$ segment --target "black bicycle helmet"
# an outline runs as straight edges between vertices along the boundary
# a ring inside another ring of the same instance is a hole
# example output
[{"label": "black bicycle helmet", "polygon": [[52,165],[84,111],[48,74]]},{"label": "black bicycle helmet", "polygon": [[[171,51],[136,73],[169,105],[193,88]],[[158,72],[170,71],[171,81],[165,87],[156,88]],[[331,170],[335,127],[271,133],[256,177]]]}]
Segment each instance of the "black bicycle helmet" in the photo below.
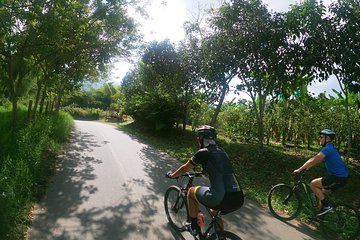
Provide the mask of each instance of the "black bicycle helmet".
[{"label": "black bicycle helmet", "polygon": [[322,135],[329,136],[332,141],[334,139],[336,134],[333,130],[328,129],[324,129],[320,131],[319,134]]},{"label": "black bicycle helmet", "polygon": [[197,134],[197,135],[201,137],[202,138],[207,139],[211,139],[215,140],[216,138],[217,133],[214,127],[208,125],[204,125],[199,128],[198,127]]}]

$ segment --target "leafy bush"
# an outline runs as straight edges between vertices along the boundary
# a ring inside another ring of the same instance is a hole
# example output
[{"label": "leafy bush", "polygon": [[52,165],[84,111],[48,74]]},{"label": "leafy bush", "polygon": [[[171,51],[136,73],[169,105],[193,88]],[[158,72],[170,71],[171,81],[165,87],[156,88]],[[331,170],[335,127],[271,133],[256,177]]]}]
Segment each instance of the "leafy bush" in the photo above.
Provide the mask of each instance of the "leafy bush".
[{"label": "leafy bush", "polygon": [[158,130],[169,129],[173,127],[179,114],[178,112],[179,108],[178,107],[173,100],[173,99],[166,95],[162,95],[157,93],[148,93],[146,94],[137,96],[132,98],[132,103],[127,106],[126,114],[131,115],[134,119],[142,124],[146,127],[153,130]]},{"label": "leafy bush", "polygon": [[[36,121],[29,123],[26,127],[10,132],[8,128],[4,128],[0,126],[5,134],[0,137],[0,141],[3,142],[5,137],[7,139],[12,139],[12,145],[7,144],[7,150],[2,152],[0,163],[0,239],[22,239],[25,227],[28,222],[29,211],[33,201],[44,194],[49,176],[53,173],[54,163],[53,156],[49,157],[49,149],[55,151],[59,149],[60,143],[64,142],[68,136],[73,125],[73,121],[70,115],[66,113],[57,113],[59,114],[37,116]],[[8,112],[0,112],[0,116],[7,118]],[[0,123],[6,125],[6,120]]]},{"label": "leafy bush", "polygon": [[88,108],[83,108],[77,107],[70,106],[62,108],[63,111],[69,113],[73,118],[78,119],[94,120],[98,120],[100,117],[102,113],[102,110],[100,109]]}]

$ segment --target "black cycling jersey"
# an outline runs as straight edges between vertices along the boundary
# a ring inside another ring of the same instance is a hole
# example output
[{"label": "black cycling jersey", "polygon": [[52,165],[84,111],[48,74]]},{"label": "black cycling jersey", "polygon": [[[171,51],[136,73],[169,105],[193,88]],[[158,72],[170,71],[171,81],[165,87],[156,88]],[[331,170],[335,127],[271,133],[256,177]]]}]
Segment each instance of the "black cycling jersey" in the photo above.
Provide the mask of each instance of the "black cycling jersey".
[{"label": "black cycling jersey", "polygon": [[211,186],[211,189],[215,190],[218,194],[223,196],[227,192],[236,192],[241,191],[240,186],[233,172],[232,166],[229,158],[225,151],[220,147],[216,145],[209,145],[208,147],[198,150],[193,157],[190,162],[195,166],[202,165],[203,171],[208,173]]}]

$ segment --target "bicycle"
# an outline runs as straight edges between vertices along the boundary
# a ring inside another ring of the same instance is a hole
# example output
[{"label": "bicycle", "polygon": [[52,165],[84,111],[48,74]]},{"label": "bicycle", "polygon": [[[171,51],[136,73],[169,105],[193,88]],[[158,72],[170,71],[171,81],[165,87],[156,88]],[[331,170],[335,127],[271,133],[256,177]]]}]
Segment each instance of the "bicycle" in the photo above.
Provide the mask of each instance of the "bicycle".
[{"label": "bicycle", "polygon": [[312,210],[312,217],[309,219],[319,223],[321,232],[325,239],[334,239],[338,240],[347,239],[356,239],[360,231],[360,213],[355,208],[348,204],[344,203],[338,203],[334,202],[329,199],[331,205],[334,209],[320,216],[316,216],[318,199],[317,201],[315,194],[311,191],[310,186],[308,181],[304,179],[307,171],[304,171],[296,175],[295,184],[291,186],[281,183],[272,187],[268,195],[268,206],[272,215],[278,219],[284,221],[288,221],[297,217],[304,208],[303,199],[304,194],[308,202],[307,206]]},{"label": "bicycle", "polygon": [[[193,186],[193,182],[195,177],[199,177],[205,173],[202,172],[188,172],[174,179],[177,179],[179,184],[170,186],[165,193],[164,200],[164,206],[166,215],[170,225],[176,230],[182,232],[186,230],[184,224],[186,222],[190,219],[188,211],[187,198],[187,194],[190,187]],[[211,221],[206,228],[204,232],[200,232],[193,238],[199,240],[205,239],[212,240],[219,239],[223,240],[224,239],[241,240],[241,238],[231,232],[222,230],[219,224],[218,219],[222,211],[217,210],[213,215],[207,207],[207,210],[211,217]],[[213,232],[210,234],[211,230]]]}]

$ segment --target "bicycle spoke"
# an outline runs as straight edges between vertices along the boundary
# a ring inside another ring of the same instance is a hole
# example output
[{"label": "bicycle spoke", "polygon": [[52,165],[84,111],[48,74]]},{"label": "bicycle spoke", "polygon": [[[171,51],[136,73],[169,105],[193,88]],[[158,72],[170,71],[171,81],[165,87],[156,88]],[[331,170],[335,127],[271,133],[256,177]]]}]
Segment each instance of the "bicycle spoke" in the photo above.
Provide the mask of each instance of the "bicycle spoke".
[{"label": "bicycle spoke", "polygon": [[183,231],[184,229],[183,223],[187,220],[187,216],[186,203],[184,198],[181,194],[181,190],[178,188],[174,186],[173,186],[168,189],[166,193],[165,192],[164,204],[166,215],[171,226],[175,228],[176,230]]},{"label": "bicycle spoke", "polygon": [[299,196],[294,192],[292,192],[292,188],[282,184],[280,184],[273,187],[270,191],[268,197],[268,206],[271,213],[277,218],[281,220],[287,221],[292,219],[297,216],[301,209],[301,202]]}]

